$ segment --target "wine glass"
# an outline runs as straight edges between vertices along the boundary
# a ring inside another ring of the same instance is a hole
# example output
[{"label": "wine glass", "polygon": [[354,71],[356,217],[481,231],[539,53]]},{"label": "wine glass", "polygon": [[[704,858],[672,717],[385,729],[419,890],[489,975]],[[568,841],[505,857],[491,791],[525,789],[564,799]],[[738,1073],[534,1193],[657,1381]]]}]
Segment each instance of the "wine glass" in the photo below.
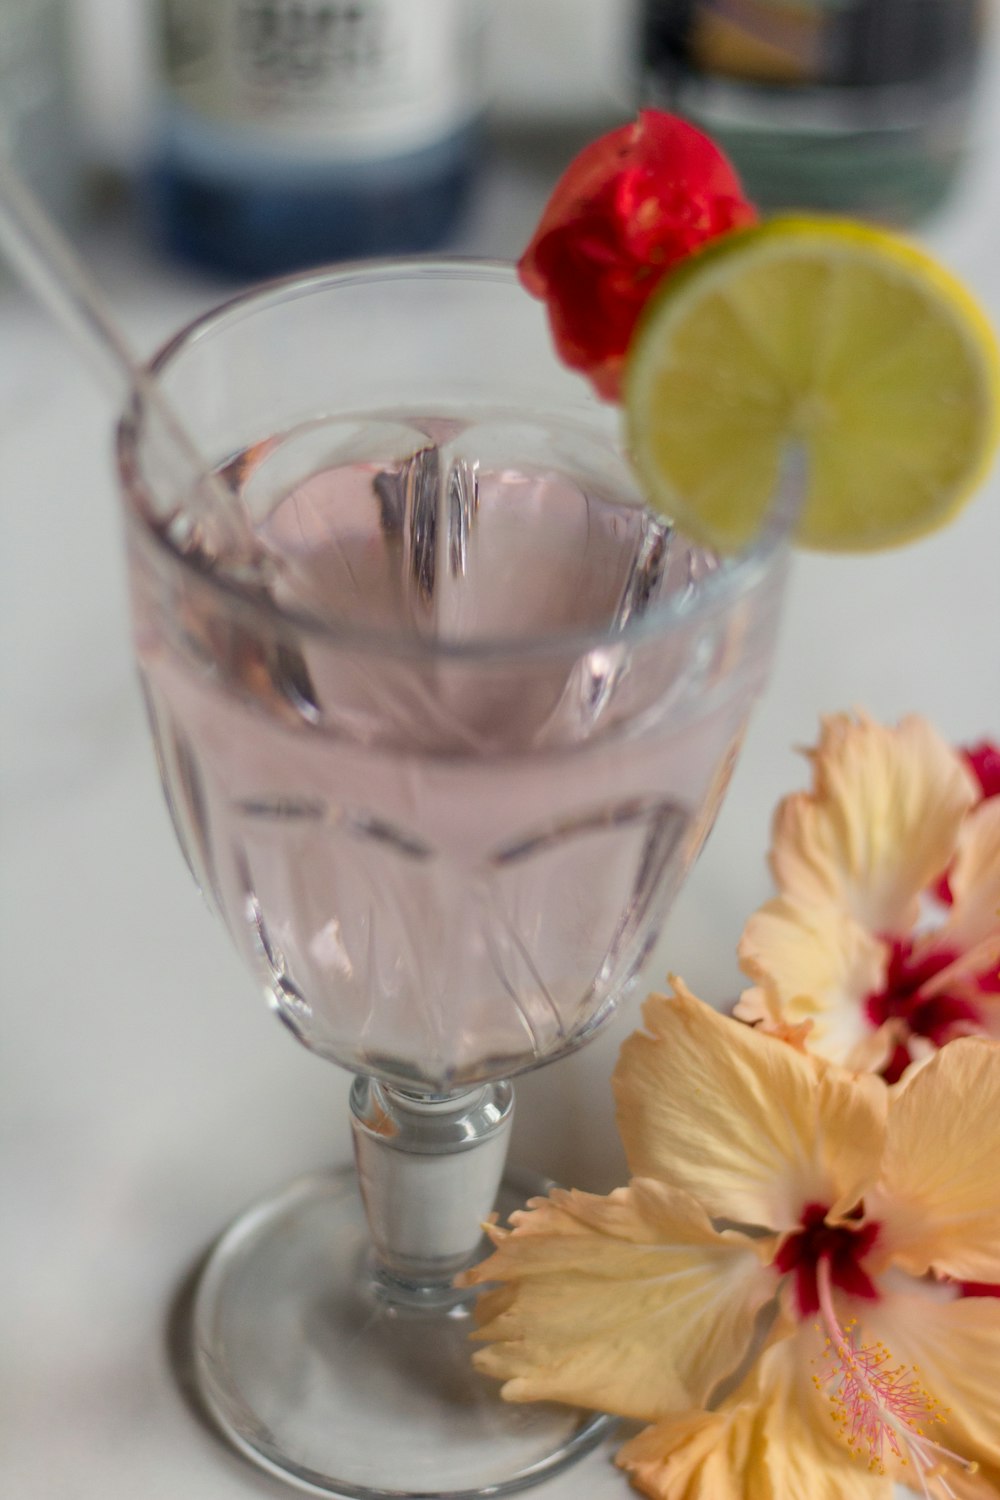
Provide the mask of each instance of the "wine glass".
[{"label": "wine glass", "polygon": [[304,1177],[253,1207],[221,1236],[200,1279],[192,1325],[200,1392],[224,1433],[255,1462],[315,1494],[497,1494],[550,1474],[598,1441],[608,1418],[547,1406],[511,1407],[470,1365],[470,1297],[452,1279],[482,1252],[481,1222],[546,1185],[503,1173],[515,1074],[560,1057],[593,1036],[634,981],[716,813],[772,650],[786,556],[780,524],[737,560],[720,561],[645,508],[620,447],[618,414],[557,360],[542,311],[505,265],[413,260],[305,274],[246,293],[182,331],[157,357],[152,369],[199,445],[230,483],[248,546],[235,548],[169,479],[139,395],[119,429],[135,639],[165,794],[190,869],[283,1021],[306,1047],[355,1073],[350,1106],[357,1169]]}]

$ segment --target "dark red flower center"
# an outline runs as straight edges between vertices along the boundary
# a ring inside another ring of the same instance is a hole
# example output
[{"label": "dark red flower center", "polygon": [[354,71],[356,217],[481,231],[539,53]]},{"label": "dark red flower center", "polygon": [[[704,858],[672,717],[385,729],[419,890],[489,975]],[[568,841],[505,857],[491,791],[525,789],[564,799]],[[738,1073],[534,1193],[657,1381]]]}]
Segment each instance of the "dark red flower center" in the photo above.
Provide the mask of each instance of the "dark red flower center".
[{"label": "dark red flower center", "polygon": [[983,741],[973,746],[965,747],[960,752],[979,784],[983,800],[1000,795],[1000,747],[989,741]]},{"label": "dark red flower center", "polygon": [[956,960],[957,954],[943,947],[916,956],[914,942],[909,939],[888,939],[890,954],[883,989],[867,995],[864,1011],[874,1029],[893,1019],[905,1022],[906,1036],[898,1042],[882,1073],[888,1083],[896,1082],[913,1059],[909,1045],[910,1037],[925,1037],[936,1047],[941,1047],[958,1035],[981,1024],[980,1009],[965,996],[948,994],[947,990],[930,995],[922,994],[923,986]]},{"label": "dark red flower center", "polygon": [[[862,1262],[877,1241],[880,1226],[876,1222],[827,1224],[829,1207],[813,1202],[804,1208],[800,1228],[785,1239],[773,1263],[779,1272],[794,1275],[796,1299],[800,1315],[804,1319],[819,1311],[818,1269],[822,1259],[828,1261],[831,1284],[854,1297],[876,1300],[879,1296],[876,1286],[862,1266]],[[860,1219],[860,1206],[853,1217]]]},{"label": "dark red flower center", "polygon": [[1000,1285],[991,1283],[973,1282],[964,1281],[957,1283],[960,1297],[981,1297],[1000,1298]]}]

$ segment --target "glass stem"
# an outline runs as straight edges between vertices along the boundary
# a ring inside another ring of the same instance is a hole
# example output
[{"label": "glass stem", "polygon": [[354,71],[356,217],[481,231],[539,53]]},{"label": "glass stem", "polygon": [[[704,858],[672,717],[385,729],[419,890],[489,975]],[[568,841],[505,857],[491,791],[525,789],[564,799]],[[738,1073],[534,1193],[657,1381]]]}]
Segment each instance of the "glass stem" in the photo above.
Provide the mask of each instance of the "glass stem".
[{"label": "glass stem", "polygon": [[464,1295],[452,1289],[453,1276],[476,1258],[481,1249],[482,1224],[492,1211],[504,1168],[515,1097],[510,1082],[491,1083],[450,1097],[409,1094],[367,1077],[357,1077],[351,1091],[351,1114],[356,1164],[374,1249],[376,1277],[385,1296],[403,1303],[459,1299]]}]

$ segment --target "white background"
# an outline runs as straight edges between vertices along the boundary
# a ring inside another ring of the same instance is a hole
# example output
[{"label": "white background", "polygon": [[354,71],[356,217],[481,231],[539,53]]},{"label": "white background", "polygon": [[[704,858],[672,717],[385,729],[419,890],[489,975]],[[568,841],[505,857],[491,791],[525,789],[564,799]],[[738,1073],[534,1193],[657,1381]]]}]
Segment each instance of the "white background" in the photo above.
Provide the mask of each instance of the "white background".
[{"label": "white background", "polygon": [[[346,1077],[297,1048],[266,1012],[190,884],[162,807],[129,653],[119,527],[110,460],[112,406],[43,315],[10,281],[0,283],[0,689],[3,841],[0,855],[3,1195],[0,1205],[0,1493],[11,1500],[242,1500],[288,1493],[238,1460],[193,1422],[170,1373],[167,1310],[184,1274],[217,1231],[252,1197],[301,1171],[347,1157]],[[884,719],[919,710],[957,742],[1000,733],[1000,485],[995,477],[958,522],[934,540],[864,561],[801,556],[794,571],[777,663],[716,831],[678,906],[650,970],[650,984],[672,968],[713,1003],[725,1004],[739,985],[733,950],[744,918],[769,893],[764,858],[773,803],[807,774],[793,747],[813,741],[819,714],[859,705]],[[603,118],[621,78],[619,31],[627,6],[580,6],[497,3],[520,18],[503,32],[506,117]],[[513,1156],[575,1185],[605,1190],[624,1177],[606,1082],[619,1044],[635,1022],[641,990],[590,1049],[521,1082]],[[109,207],[78,236],[123,324],[142,351],[229,289],[156,259],[126,202]],[[101,161],[128,167],[137,157],[146,103],[134,8],[127,0],[77,0],[88,27],[81,63],[88,149]],[[924,238],[977,292],[1000,325],[1000,172],[995,68],[977,129],[978,153],[955,201]],[[548,133],[497,154],[457,249],[513,256],[526,240],[570,136]],[[541,1492],[555,1498],[622,1496],[625,1484],[600,1453]],[[540,46],[562,83],[546,93]]]}]

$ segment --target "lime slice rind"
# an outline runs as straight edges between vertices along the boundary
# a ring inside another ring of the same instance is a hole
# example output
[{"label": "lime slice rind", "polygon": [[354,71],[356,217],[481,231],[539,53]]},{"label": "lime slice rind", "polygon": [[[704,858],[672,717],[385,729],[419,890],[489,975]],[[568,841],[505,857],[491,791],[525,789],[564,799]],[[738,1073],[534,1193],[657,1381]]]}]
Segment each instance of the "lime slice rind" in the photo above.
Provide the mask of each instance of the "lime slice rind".
[{"label": "lime slice rind", "polygon": [[964,286],[925,253],[897,236],[851,222],[797,217],[779,219],[717,240],[666,278],[645,309],[627,360],[624,388],[626,429],[633,460],[650,502],[698,539],[727,551],[750,545],[765,521],[785,448],[800,443],[808,478],[796,538],[802,545],[836,551],[871,551],[918,538],[949,520],[979,484],[997,447],[1000,357],[988,322]]}]

